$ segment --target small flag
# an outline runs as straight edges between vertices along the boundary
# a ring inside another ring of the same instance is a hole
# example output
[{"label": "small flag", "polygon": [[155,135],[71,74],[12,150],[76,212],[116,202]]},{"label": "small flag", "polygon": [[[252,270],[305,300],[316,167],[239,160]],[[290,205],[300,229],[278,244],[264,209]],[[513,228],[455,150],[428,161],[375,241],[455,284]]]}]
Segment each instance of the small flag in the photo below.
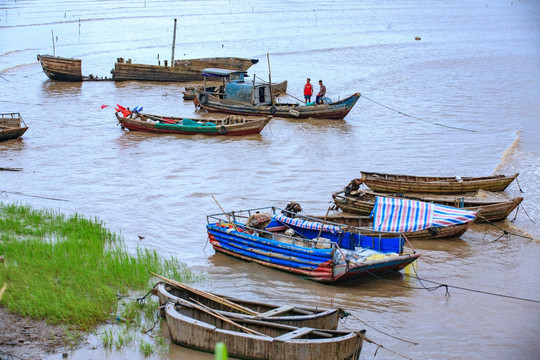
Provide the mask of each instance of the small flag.
[{"label": "small flag", "polygon": [[101,107],[101,109],[103,109],[107,107],[109,107],[109,105],[102,104]]}]

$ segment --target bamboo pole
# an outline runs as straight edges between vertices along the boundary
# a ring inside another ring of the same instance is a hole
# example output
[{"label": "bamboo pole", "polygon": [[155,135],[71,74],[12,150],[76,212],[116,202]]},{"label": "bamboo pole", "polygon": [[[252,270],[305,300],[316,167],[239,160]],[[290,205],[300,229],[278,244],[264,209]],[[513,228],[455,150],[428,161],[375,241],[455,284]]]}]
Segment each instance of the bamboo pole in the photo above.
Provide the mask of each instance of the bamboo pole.
[{"label": "bamboo pole", "polygon": [[223,213],[227,218],[230,223],[231,223],[235,230],[238,230],[236,224],[232,221],[231,220],[228,214],[226,213],[218,202],[213,195],[211,195],[214,200]]},{"label": "bamboo pole", "polygon": [[269,71],[269,83],[270,93],[272,107],[274,104],[274,98],[272,90],[271,72],[269,57],[269,53],[267,53],[267,59]]},{"label": "bamboo pole", "polygon": [[53,48],[53,56],[55,56],[55,49],[54,34],[53,29],[51,29],[52,38]]},{"label": "bamboo pole", "polygon": [[267,337],[267,335],[263,334],[239,324],[224,316],[216,312],[212,309],[207,307],[200,303],[192,299],[191,300],[196,302],[189,301],[182,299],[178,299],[178,304],[185,306],[189,306],[204,312],[219,319],[235,326],[243,330],[248,333],[261,336]]},{"label": "bamboo pole", "polygon": [[199,295],[228,306],[234,309],[245,313],[251,315],[259,315],[259,313],[241,305],[235,303],[229,300],[223,298],[211,293],[198,289],[192,287],[188,285],[169,279],[157,274],[151,272],[149,273],[161,279],[170,284],[186,290],[190,291]]},{"label": "bamboo pole", "polygon": [[171,67],[174,67],[174,62],[175,48],[176,32],[177,24],[177,20],[175,17],[174,22],[173,37],[172,48],[171,65]]}]

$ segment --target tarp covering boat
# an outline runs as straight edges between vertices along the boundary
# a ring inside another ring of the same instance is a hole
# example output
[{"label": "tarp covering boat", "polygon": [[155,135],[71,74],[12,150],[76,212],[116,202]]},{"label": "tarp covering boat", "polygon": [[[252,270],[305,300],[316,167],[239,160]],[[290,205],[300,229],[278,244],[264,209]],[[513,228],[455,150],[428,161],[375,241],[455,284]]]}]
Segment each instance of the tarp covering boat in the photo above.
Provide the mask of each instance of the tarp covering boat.
[{"label": "tarp covering boat", "polygon": [[373,230],[380,231],[402,232],[415,231],[433,227],[440,227],[465,223],[475,220],[476,212],[430,203],[406,199],[390,198],[377,196],[371,216],[373,217]]}]

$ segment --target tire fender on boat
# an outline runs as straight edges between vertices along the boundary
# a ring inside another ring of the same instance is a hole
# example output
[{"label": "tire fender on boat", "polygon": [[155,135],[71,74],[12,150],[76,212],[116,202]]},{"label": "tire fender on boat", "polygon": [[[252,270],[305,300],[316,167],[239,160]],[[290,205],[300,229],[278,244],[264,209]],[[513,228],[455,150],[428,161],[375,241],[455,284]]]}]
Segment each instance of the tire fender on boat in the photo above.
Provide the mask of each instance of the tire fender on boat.
[{"label": "tire fender on boat", "polygon": [[227,133],[227,129],[226,127],[222,125],[222,126],[219,127],[219,130],[218,130],[221,135],[225,135]]},{"label": "tire fender on boat", "polygon": [[204,93],[201,93],[199,96],[199,102],[202,104],[206,104],[208,100],[208,95]]},{"label": "tire fender on boat", "polygon": [[277,112],[277,110],[275,106],[272,106],[270,109],[270,114],[273,115]]}]

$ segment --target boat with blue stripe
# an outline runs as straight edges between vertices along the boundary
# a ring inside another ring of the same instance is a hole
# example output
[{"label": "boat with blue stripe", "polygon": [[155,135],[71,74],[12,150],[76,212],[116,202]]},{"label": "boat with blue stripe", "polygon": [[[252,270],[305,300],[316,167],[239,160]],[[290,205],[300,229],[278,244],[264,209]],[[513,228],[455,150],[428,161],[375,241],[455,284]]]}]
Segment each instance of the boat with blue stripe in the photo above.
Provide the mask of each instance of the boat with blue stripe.
[{"label": "boat with blue stripe", "polygon": [[393,237],[377,236],[366,236],[362,234],[361,229],[343,224],[329,222],[275,207],[268,207],[207,215],[207,229],[209,240],[216,251],[248,261],[255,262],[276,269],[293,273],[318,282],[329,283],[353,279],[363,274],[387,271],[398,271],[414,261],[420,256],[411,247],[411,251],[405,251],[404,247],[406,239],[399,234]]}]

